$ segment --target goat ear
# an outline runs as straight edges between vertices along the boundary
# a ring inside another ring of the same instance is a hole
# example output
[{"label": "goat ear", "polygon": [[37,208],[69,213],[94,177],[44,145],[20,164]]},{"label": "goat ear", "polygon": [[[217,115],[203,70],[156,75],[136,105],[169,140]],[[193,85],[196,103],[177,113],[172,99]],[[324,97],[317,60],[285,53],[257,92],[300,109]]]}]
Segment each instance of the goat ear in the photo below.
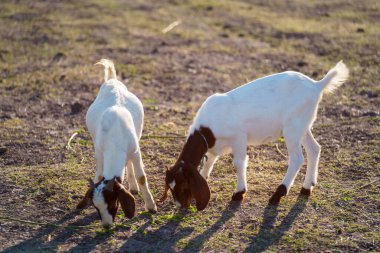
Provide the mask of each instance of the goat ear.
[{"label": "goat ear", "polygon": [[189,178],[188,177],[189,182],[190,190],[193,197],[195,198],[196,202],[196,206],[198,211],[201,211],[206,208],[207,205],[210,199],[210,195],[211,195],[209,187],[206,180],[203,178],[197,170],[190,170],[192,171],[188,174]]},{"label": "goat ear", "polygon": [[130,193],[123,187],[121,187],[117,192],[117,196],[122,208],[123,212],[124,212],[126,217],[130,219],[134,217],[135,209],[135,200],[131,193]]},{"label": "goat ear", "polygon": [[93,188],[89,188],[86,193],[82,200],[79,202],[76,208],[77,209],[82,209],[88,206],[93,195]]},{"label": "goat ear", "polygon": [[108,191],[113,192],[115,182],[115,178],[112,179],[108,181],[108,182],[104,188],[104,189]]}]

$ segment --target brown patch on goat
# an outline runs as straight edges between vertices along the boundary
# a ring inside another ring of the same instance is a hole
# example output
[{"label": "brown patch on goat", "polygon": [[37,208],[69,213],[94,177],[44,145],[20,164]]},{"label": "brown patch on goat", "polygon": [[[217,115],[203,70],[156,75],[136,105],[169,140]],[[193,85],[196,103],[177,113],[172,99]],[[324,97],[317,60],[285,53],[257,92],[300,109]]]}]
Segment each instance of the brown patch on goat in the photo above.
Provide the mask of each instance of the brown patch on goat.
[{"label": "brown patch on goat", "polygon": [[[164,192],[165,199],[163,198],[160,200],[162,201],[166,199],[167,195],[166,191],[170,189],[170,190],[174,199],[180,203],[182,208],[187,208],[190,206],[192,198],[191,191],[190,193],[189,187],[188,176],[187,178],[184,174],[184,164],[174,165],[170,170],[169,169],[166,173],[166,177],[165,181],[166,187],[165,194]],[[176,182],[176,183],[173,189],[169,187],[169,184],[174,181]]]},{"label": "brown patch on goat", "polygon": [[205,137],[208,143],[208,148],[212,148],[215,145],[216,139],[211,129],[210,128],[201,126],[199,130],[199,132],[203,134]]},{"label": "brown patch on goat", "polygon": [[111,189],[107,190],[104,187],[102,192],[104,199],[105,203],[107,204],[107,208],[108,212],[112,215],[113,220],[114,220],[119,206],[119,204],[117,196],[117,192],[121,187],[121,178],[119,177],[112,178],[114,179],[104,181],[107,185],[107,187],[110,182],[111,184]]},{"label": "brown patch on goat", "polygon": [[[215,145],[216,139],[211,129],[207,127],[201,126],[199,130],[195,130],[189,137],[186,142],[176,163],[177,164],[182,161],[191,164],[197,168],[199,166],[200,162],[203,157],[207,152],[207,150],[211,148]],[[206,139],[207,143],[204,143]]]},{"label": "brown patch on goat", "polygon": [[[215,145],[216,139],[210,128],[202,126],[193,132],[188,138],[175,165],[166,172],[165,184],[166,183],[165,191],[171,190],[174,199],[180,203],[182,207],[188,208],[192,199],[196,200],[197,209],[202,210],[206,207],[210,198],[210,191],[206,180],[198,173],[198,167],[202,159],[209,149]],[[169,183],[171,183],[174,179],[176,183],[174,189],[170,189]],[[167,196],[165,192],[162,196]]]},{"label": "brown patch on goat", "polygon": [[138,183],[143,186],[145,185],[146,181],[146,176],[144,176],[146,175],[142,176],[138,179]]},{"label": "brown patch on goat", "polygon": [[110,192],[111,191],[104,191],[102,192],[104,199],[105,203],[107,204],[107,208],[108,212],[112,215],[113,220],[114,220],[118,209],[119,204],[117,200],[117,193],[116,195],[117,190],[115,188],[114,191]]},{"label": "brown patch on goat", "polygon": [[311,195],[311,189],[305,189],[303,186],[300,193],[300,194],[305,196],[308,197]]},{"label": "brown patch on goat", "polygon": [[232,197],[232,201],[243,201],[245,196],[246,191],[244,188],[244,190],[234,193]]},{"label": "brown patch on goat", "polygon": [[287,189],[285,185],[281,184],[280,187],[279,185],[276,191],[272,196],[269,201],[269,203],[275,205],[279,204],[280,201],[282,197],[286,195],[287,193]]}]

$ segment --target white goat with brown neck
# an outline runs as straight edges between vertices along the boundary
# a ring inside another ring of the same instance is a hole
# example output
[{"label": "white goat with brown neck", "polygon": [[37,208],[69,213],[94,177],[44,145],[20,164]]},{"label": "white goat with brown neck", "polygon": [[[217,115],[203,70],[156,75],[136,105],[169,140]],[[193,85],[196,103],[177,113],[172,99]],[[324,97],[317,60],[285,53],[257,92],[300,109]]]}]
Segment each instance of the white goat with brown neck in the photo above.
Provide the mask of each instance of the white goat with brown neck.
[{"label": "white goat with brown neck", "polygon": [[111,225],[115,218],[119,201],[126,216],[130,218],[134,216],[134,198],[122,185],[124,178],[125,169],[127,169],[127,178],[131,192],[137,193],[140,187],[145,203],[146,209],[153,212],[157,210],[155,203],[149,190],[148,184],[144,170],[139,144],[139,140],[142,134],[144,113],[142,105],[140,101],[133,93],[129,92],[126,86],[121,82],[117,80],[116,72],[112,61],[103,59],[96,64],[104,66],[105,75],[105,79],[95,100],[90,107],[86,115],[86,123],[94,143],[95,148],[96,166],[96,174],[92,183],[83,200],[78,204],[78,208],[82,208],[89,204],[91,200],[95,207],[98,211],[104,226]]},{"label": "white goat with brown neck", "polygon": [[[238,201],[242,200],[247,189],[246,176],[246,169],[248,161],[246,153],[248,145],[258,145],[276,140],[283,135],[286,142],[289,158],[287,173],[282,182],[270,199],[270,203],[278,204],[281,198],[288,193],[300,168],[304,161],[302,146],[305,148],[307,157],[307,170],[301,194],[309,195],[317,182],[319,157],[321,148],[312,135],[311,128],[316,118],[318,105],[322,98],[323,93],[330,93],[340,86],[348,77],[349,71],[343,62],[339,62],[322,80],[316,81],[298,72],[289,71],[260,78],[223,94],[216,94],[208,97],[199,110],[189,130],[189,134],[180,156],[175,165],[166,172],[166,187],[162,201],[166,198],[169,188],[177,204],[187,208],[194,197],[199,211],[206,207],[210,197],[210,191],[206,179],[210,176],[213,166],[219,155],[227,153],[233,153],[233,163],[237,170],[237,188],[233,195],[232,199]],[[196,170],[205,153],[209,157],[200,173]]]}]

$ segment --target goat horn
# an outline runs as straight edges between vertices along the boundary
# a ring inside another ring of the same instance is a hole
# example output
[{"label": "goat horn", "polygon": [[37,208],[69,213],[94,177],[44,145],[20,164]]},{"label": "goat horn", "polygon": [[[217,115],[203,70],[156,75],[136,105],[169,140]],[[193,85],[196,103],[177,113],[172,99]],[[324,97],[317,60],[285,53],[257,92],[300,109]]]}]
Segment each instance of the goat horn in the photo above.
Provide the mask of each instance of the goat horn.
[{"label": "goat horn", "polygon": [[159,202],[164,202],[167,198],[168,194],[167,193],[169,189],[168,185],[165,183],[165,187],[164,192],[162,196],[158,201]]}]

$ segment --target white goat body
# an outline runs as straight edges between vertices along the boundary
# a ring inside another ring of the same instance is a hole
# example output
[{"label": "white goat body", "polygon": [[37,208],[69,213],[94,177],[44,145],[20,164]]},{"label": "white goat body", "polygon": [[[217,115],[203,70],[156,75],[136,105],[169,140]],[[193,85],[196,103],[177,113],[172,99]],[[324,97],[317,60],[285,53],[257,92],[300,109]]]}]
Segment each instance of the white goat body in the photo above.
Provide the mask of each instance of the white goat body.
[{"label": "white goat body", "polygon": [[216,94],[209,97],[200,108],[189,131],[190,135],[202,126],[210,128],[216,139],[215,146],[208,151],[209,160],[201,173],[206,179],[210,174],[214,162],[218,155],[229,152],[233,153],[233,161],[238,172],[238,179],[237,192],[246,192],[246,172],[247,160],[246,155],[247,145],[257,145],[276,140],[283,135],[285,139],[289,156],[289,165],[287,173],[282,183],[288,192],[304,160],[301,145],[305,147],[308,159],[307,174],[303,185],[303,189],[310,190],[317,182],[317,170],[320,152],[320,146],[312,136],[311,128],[316,118],[318,105],[324,92],[331,92],[340,86],[348,77],[349,71],[341,60],[321,81],[316,81],[298,72],[289,71],[260,78],[223,94]]},{"label": "white goat body", "polygon": [[[95,145],[96,158],[97,162],[97,174],[93,182],[98,182],[98,177],[103,175],[106,178],[111,178],[117,176],[124,180],[124,167],[127,160],[131,159],[132,155],[139,151],[139,140],[142,134],[144,113],[142,104],[138,98],[133,93],[129,92],[126,86],[121,82],[117,80],[115,75],[113,78],[105,81],[101,87],[95,100],[87,111],[86,118],[86,123]],[[103,64],[106,70],[115,68],[107,61],[103,60],[98,64]],[[104,78],[107,78],[107,73]]]},{"label": "white goat body", "polygon": [[[289,71],[260,78],[223,94],[215,94],[206,99],[198,111],[193,123],[190,127],[185,146],[176,164],[166,174],[166,187],[163,200],[166,196],[166,192],[169,188],[177,202],[184,206],[188,205],[190,196],[196,197],[198,210],[203,209],[207,204],[209,196],[209,190],[206,182],[196,176],[186,179],[186,175],[197,175],[194,169],[200,162],[202,155],[207,153],[208,159],[200,173],[204,179],[208,178],[219,155],[227,153],[233,153],[233,163],[237,170],[237,188],[232,198],[234,200],[242,200],[247,189],[246,177],[247,157],[247,145],[257,145],[277,140],[283,134],[287,146],[289,158],[288,169],[282,183],[269,201],[274,204],[279,203],[281,197],[287,194],[304,160],[301,146],[304,146],[307,156],[307,170],[301,193],[309,196],[313,186],[317,184],[318,166],[320,151],[320,146],[314,138],[311,132],[312,125],[316,118],[318,105],[324,93],[331,92],[340,86],[348,77],[348,70],[343,62],[339,62],[322,80],[316,81],[298,72]],[[201,185],[206,197],[192,189],[188,190],[185,185]],[[181,176],[177,176],[183,171],[187,172]],[[182,192],[191,192],[185,196]]]},{"label": "white goat body", "polygon": [[[129,92],[126,86],[121,82],[116,79],[116,72],[113,63],[105,58],[96,64],[104,65],[105,74],[105,81],[102,85],[96,98],[88,110],[86,117],[86,124],[92,137],[95,146],[96,168],[96,173],[92,189],[92,194],[85,194],[92,197],[93,202],[100,214],[103,225],[111,225],[116,215],[109,211],[111,205],[117,206],[117,201],[114,203],[109,203],[108,199],[115,199],[119,189],[125,189],[122,185],[124,179],[125,167],[128,175],[127,179],[132,192],[137,192],[140,188],[146,205],[146,209],[155,212],[157,209],[149,189],[144,170],[139,145],[139,140],[142,134],[144,113],[142,105],[140,101],[133,93]],[[125,213],[129,211],[124,209],[126,204],[122,203],[122,199],[128,198],[132,201],[130,195],[117,199],[121,204]],[[112,191],[116,180],[116,186],[114,196],[104,193],[107,189]],[[83,199],[81,207],[88,202],[88,199]],[[110,73],[112,79],[108,79]],[[107,185],[110,181],[111,186]]]}]

